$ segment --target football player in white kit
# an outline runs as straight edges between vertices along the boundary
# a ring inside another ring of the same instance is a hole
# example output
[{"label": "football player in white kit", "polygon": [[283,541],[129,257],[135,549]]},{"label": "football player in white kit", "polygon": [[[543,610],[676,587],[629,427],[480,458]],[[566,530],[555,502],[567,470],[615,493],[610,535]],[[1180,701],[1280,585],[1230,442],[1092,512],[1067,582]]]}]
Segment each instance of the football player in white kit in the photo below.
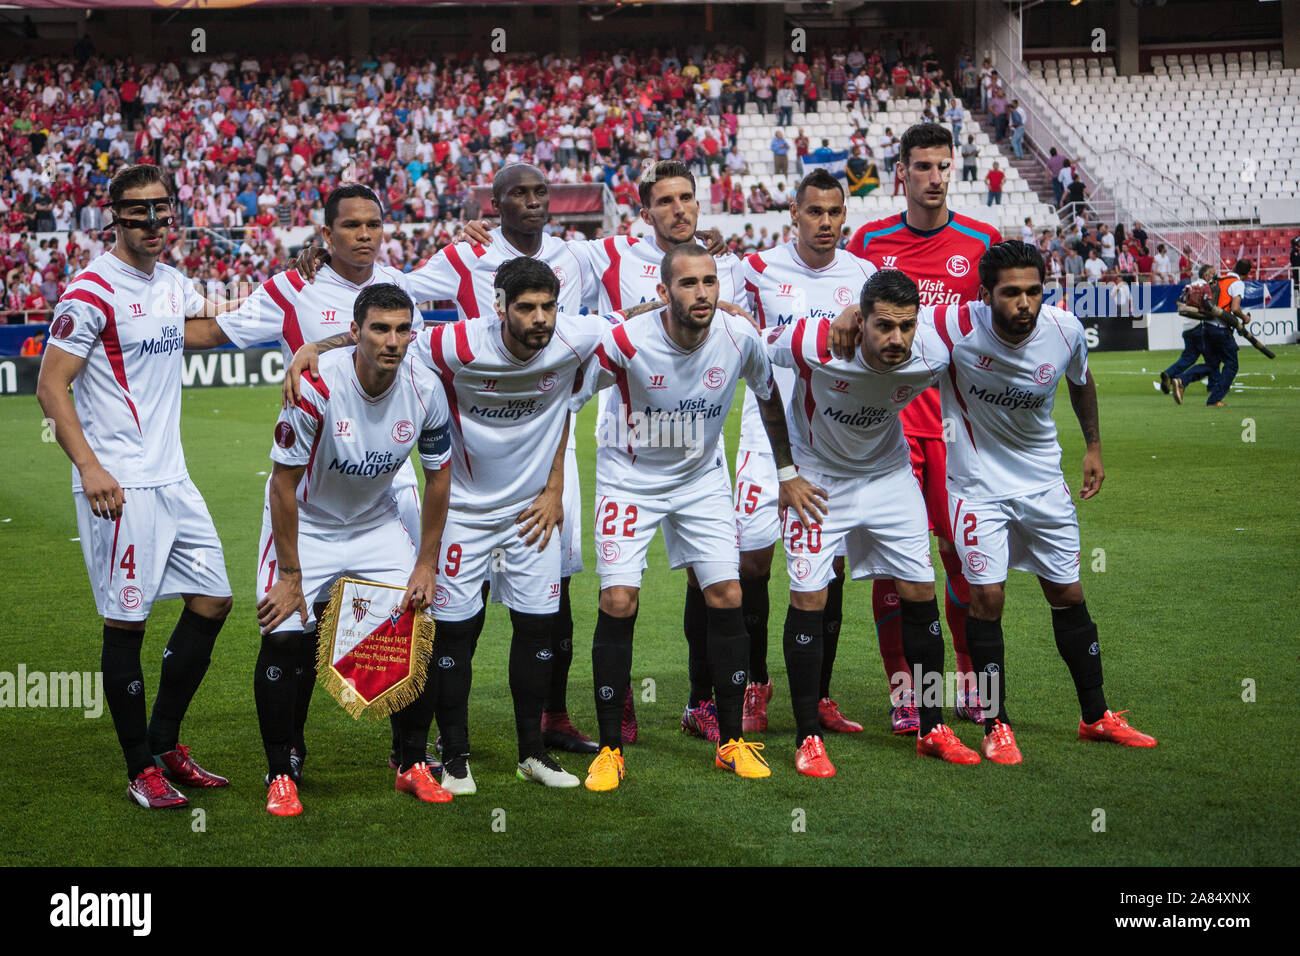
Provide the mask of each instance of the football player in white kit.
[{"label": "football player in white kit", "polygon": [[[258,578],[265,577],[257,610],[262,639],[253,681],[258,717],[269,766],[267,811],[276,816],[294,816],[302,812],[290,758],[292,745],[301,742],[302,728],[295,723],[297,685],[292,677],[307,630],[316,623],[337,578],[351,576],[407,588],[397,607],[422,609],[434,601],[437,553],[448,506],[450,445],[448,404],[434,374],[408,355],[414,304],[403,290],[390,283],[368,285],[355,298],[351,328],[357,346],[336,351],[320,361],[315,375],[302,377],[298,402],[282,410],[274,431],[270,493],[272,541],[262,556]],[[452,797],[434,779],[425,759],[436,683],[431,673],[418,699],[390,717],[399,745],[396,789],[426,802],[448,802]],[[417,448],[426,473],[418,551],[399,514],[390,489],[395,476]]]},{"label": "football player in white kit", "polygon": [[837,554],[846,550],[854,579],[892,578],[901,598],[904,649],[917,686],[937,691],[922,697],[917,753],[970,765],[980,760],[942,721],[940,705],[944,656],[924,500],[912,468],[899,414],[917,395],[934,384],[947,365],[947,351],[932,327],[917,322],[921,296],[915,283],[899,270],[876,272],[863,286],[857,310],[861,345],[851,360],[834,359],[828,346],[831,318],[800,318],[792,325],[775,326],[766,337],[772,364],[796,371],[796,382],[783,416],[763,417],[779,469],[783,537],[790,585],[790,604],[784,632],[784,649],[796,726],[796,770],[811,777],[829,777],[836,774],[819,733],[818,695],[821,672],[822,616]]},{"label": "football player in white kit", "polygon": [[[798,183],[790,209],[797,238],[771,250],[750,254],[744,261],[744,283],[749,311],[756,316],[761,330],[787,325],[800,316],[814,324],[822,318],[832,319],[857,300],[864,284],[876,271],[875,265],[836,247],[846,219],[845,190],[839,180],[824,170],[815,170]],[[766,731],[768,706],[773,690],[767,667],[769,602],[768,585],[774,542],[782,538],[776,468],[755,397],[746,393],[736,461],[735,517],[740,540],[740,577],[746,626],[750,637],[749,682],[744,698],[744,731]],[[818,719],[822,728],[840,732],[861,732],[862,724],[846,719],[828,692],[842,616],[844,563],[842,547],[836,558],[823,613],[822,670],[819,679]],[[794,373],[778,366],[773,371],[783,400],[794,394]]]},{"label": "football player in white kit", "polygon": [[720,738],[714,763],[743,777],[757,778],[771,775],[758,744],[743,740],[741,722],[748,644],[742,613],[735,525],[729,516],[731,488],[719,437],[741,378],[764,400],[772,393],[771,368],[756,330],[744,319],[717,312],[718,274],[714,260],[701,246],[682,242],[662,258],[659,294],[670,306],[607,329],[593,359],[593,374],[578,402],[595,389],[613,389],[601,417],[597,458],[596,545],[601,588],[592,657],[601,750],[591,767],[585,785],[596,792],[617,789],[626,771],[621,746],[621,717],[630,680],[632,638],[646,553],[657,529],[662,526],[671,567],[693,567],[707,606],[707,657],[716,694]]},{"label": "football player in white kit", "polygon": [[[109,190],[116,240],[113,249],[96,258],[72,280],[56,305],[36,394],[58,441],[73,464],[73,489],[80,540],[99,615],[104,617],[102,663],[106,698],[127,766],[128,796],[146,808],[181,807],[189,802],[167,780],[190,786],[225,786],[228,781],[201,768],[178,740],[180,722],[209,665],[213,645],[232,604],[222,547],[205,504],[187,471],[179,430],[183,333],[186,318],[211,308],[179,271],[159,261],[175,214],[175,200],[163,173],[153,165],[125,166],[114,175]],[[186,605],[165,649],[154,712],[146,725],[141,651],[146,622],[154,602],[180,596]]]},{"label": "football player in white kit", "polygon": [[955,541],[972,591],[966,639],[976,673],[998,676],[995,699],[987,701],[983,754],[995,763],[1014,764],[1022,760],[1005,708],[1006,688],[1002,616],[1008,568],[1034,572],[1050,607],[1057,648],[1071,673],[1082,710],[1078,738],[1138,747],[1155,747],[1157,740],[1134,729],[1106,706],[1097,629],[1088,612],[1079,578],[1080,550],[1076,511],[1060,467],[1061,451],[1052,414],[1058,382],[1063,375],[1086,442],[1080,499],[1097,495],[1104,479],[1095,383],[1088,367],[1084,328],[1072,313],[1042,303],[1045,266],[1036,247],[1011,240],[991,246],[979,262],[980,301],[935,308],[933,324],[951,355],[948,374],[940,378],[944,417],[958,422],[948,458],[947,487]]},{"label": "football player in white kit", "polygon": [[[383,208],[374,192],[365,185],[353,183],[335,188],[326,199],[322,231],[330,257],[309,282],[294,268],[264,281],[238,308],[211,319],[193,319],[185,324],[186,349],[210,349],[230,342],[242,349],[273,340],[279,343],[287,369],[296,350],[306,342],[314,342],[347,330],[352,321],[354,303],[360,291],[377,283],[391,283],[410,293],[407,276],[397,269],[375,262],[376,251],[383,237]],[[302,736],[316,679],[316,632],[312,628],[304,634],[293,671],[298,688],[295,737],[291,757],[294,780],[300,784],[307,751]],[[393,476],[392,490],[401,520],[418,548],[420,531],[420,496],[414,468],[408,459]],[[270,499],[270,477],[265,486],[262,524],[257,547],[259,575],[257,594],[263,594],[265,557],[272,542]],[[399,744],[395,729],[389,763],[396,769]],[[423,328],[423,318],[417,309],[412,318],[413,330]]]},{"label": "football player in white kit", "polygon": [[[695,178],[686,164],[674,159],[649,164],[638,185],[642,221],[653,228],[653,237],[614,236],[600,239],[568,241],[567,245],[584,263],[587,275],[594,281],[595,297],[583,299],[588,308],[605,315],[628,311],[659,299],[660,267],[663,255],[680,243],[700,244],[716,255],[720,303],[742,303],[741,260],[726,251],[718,230],[697,231],[699,208],[695,195]],[[688,645],[690,692],[681,722],[684,730],[718,744],[718,728],[706,650],[707,616],[702,593],[689,569],[683,626]],[[631,687],[624,701],[621,735],[623,744],[635,743],[638,731]],[[493,238],[484,221],[466,223],[466,236],[487,245]],[[606,407],[602,394],[600,408]]]}]

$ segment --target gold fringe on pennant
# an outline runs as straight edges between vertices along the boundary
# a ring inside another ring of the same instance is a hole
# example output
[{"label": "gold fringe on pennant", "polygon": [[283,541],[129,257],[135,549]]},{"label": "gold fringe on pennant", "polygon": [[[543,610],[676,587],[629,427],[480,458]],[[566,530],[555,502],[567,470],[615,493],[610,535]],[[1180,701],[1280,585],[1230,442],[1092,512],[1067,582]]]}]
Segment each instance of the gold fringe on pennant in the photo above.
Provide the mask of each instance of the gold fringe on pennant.
[{"label": "gold fringe on pennant", "polygon": [[317,671],[319,683],[336,699],[347,713],[356,720],[363,716],[376,720],[392,715],[415,701],[425,687],[432,653],[435,625],[433,618],[425,611],[414,614],[412,633],[410,637],[410,672],[401,681],[372,700],[367,702],[343,678],[333,666],[336,631],[346,583],[363,584],[397,591],[399,598],[405,589],[383,583],[342,577],[333,585],[328,605],[318,621]]}]

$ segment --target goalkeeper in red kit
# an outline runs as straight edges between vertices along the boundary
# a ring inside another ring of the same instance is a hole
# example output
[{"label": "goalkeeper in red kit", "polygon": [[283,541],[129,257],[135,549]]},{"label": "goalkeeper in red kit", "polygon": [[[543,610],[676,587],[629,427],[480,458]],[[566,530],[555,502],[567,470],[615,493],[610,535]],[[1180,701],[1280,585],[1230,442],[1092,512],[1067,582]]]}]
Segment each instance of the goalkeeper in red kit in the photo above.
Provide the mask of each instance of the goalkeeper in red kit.
[{"label": "goalkeeper in red kit", "polygon": [[[919,123],[908,128],[901,139],[899,159],[907,201],[906,211],[861,226],[849,240],[848,251],[873,263],[879,270],[899,269],[913,279],[919,288],[922,307],[959,303],[978,298],[978,262],[988,248],[1002,240],[996,228],[952,211],[947,206],[948,185],[954,168],[954,143],[950,131],[936,123]],[[945,614],[962,678],[957,684],[956,714],[977,723],[984,722],[966,643],[966,621],[970,595],[953,541],[945,490],[946,452],[938,389],[930,388],[910,403],[901,414],[915,475],[920,483],[946,575]],[[895,734],[915,734],[920,723],[902,643],[901,604],[891,578],[873,582],[873,607],[883,664],[891,685],[891,724]],[[856,344],[856,323],[837,320],[832,329],[831,345],[837,357],[850,357]]]}]

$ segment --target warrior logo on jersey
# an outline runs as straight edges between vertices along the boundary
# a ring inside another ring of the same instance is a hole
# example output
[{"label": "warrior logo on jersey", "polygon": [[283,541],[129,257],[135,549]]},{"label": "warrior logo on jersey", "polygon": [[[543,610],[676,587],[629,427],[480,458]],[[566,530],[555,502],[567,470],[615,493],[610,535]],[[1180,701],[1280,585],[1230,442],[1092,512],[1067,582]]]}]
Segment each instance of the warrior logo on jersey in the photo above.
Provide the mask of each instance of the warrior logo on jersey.
[{"label": "warrior logo on jersey", "polygon": [[482,383],[483,391],[488,392],[497,392],[497,384],[498,380],[496,379],[483,378]]},{"label": "warrior logo on jersey", "polygon": [[882,256],[883,269],[895,269],[898,257],[891,255]]},{"label": "warrior logo on jersey", "polygon": [[703,381],[706,387],[711,390],[716,390],[722,387],[726,382],[727,378],[725,370],[720,367],[710,367],[704,374]]},{"label": "warrior logo on jersey", "polygon": [[393,427],[392,432],[393,441],[404,444],[412,440],[415,432],[413,423],[407,420],[398,421]]},{"label": "warrior logo on jersey", "polygon": [[954,277],[959,278],[965,276],[970,270],[970,261],[964,256],[959,254],[949,258],[946,264],[947,271]]},{"label": "warrior logo on jersey", "polygon": [[144,314],[143,306],[139,303],[130,303],[131,318],[135,318],[142,317]]},{"label": "warrior logo on jersey", "polygon": [[353,598],[352,603],[352,611],[355,622],[359,623],[364,619],[368,611],[370,599]]},{"label": "warrior logo on jersey", "polygon": [[979,368],[986,370],[990,368],[992,360],[990,356],[980,355],[977,358],[976,363]]},{"label": "warrior logo on jersey", "polygon": [[337,310],[322,310],[322,321],[325,323],[335,323],[338,321],[337,316]]},{"label": "warrior logo on jersey", "polygon": [[274,434],[275,441],[277,445],[283,448],[292,448],[296,440],[296,436],[294,430],[289,422],[282,421],[277,423]]},{"label": "warrior logo on jersey", "polygon": [[852,301],[852,292],[848,287],[840,286],[835,291],[834,296],[835,302],[841,306],[848,306]]},{"label": "warrior logo on jersey", "polygon": [[982,553],[978,551],[969,551],[966,556],[966,562],[971,572],[978,574],[983,572],[987,568],[988,558]]},{"label": "warrior logo on jersey", "polygon": [[1044,363],[1037,368],[1034,374],[1034,378],[1035,382],[1042,385],[1046,385],[1051,383],[1055,375],[1056,370],[1052,364]]},{"label": "warrior logo on jersey", "polygon": [[778,297],[793,297],[793,284],[780,284],[778,290]]},{"label": "warrior logo on jersey", "polygon": [[341,419],[335,422],[335,430],[334,437],[339,438],[352,439],[351,425],[351,421],[347,419]]},{"label": "warrior logo on jersey", "polygon": [[667,387],[664,381],[665,375],[651,375],[649,378],[649,384],[647,385],[647,389],[662,389]]},{"label": "warrior logo on jersey", "polygon": [[558,380],[557,375],[553,372],[547,372],[538,379],[537,387],[539,391],[545,393],[551,391],[555,386]]},{"label": "warrior logo on jersey", "polygon": [[658,266],[653,264],[647,264],[643,266],[642,278],[652,278],[657,277],[657,272]]},{"label": "warrior logo on jersey", "polygon": [[837,379],[831,389],[836,392],[843,393],[847,391],[849,384],[847,381]]},{"label": "warrior logo on jersey", "polygon": [[65,339],[73,333],[75,326],[75,322],[70,314],[65,313],[56,318],[50,328],[50,334],[52,338],[59,339]]},{"label": "warrior logo on jersey", "polygon": [[897,403],[907,402],[913,394],[913,388],[908,385],[903,385],[896,388],[892,395],[892,400]]},{"label": "warrior logo on jersey", "polygon": [[611,563],[617,561],[620,555],[620,550],[618,544],[612,541],[607,540],[602,542],[600,546],[601,556],[604,560]]}]

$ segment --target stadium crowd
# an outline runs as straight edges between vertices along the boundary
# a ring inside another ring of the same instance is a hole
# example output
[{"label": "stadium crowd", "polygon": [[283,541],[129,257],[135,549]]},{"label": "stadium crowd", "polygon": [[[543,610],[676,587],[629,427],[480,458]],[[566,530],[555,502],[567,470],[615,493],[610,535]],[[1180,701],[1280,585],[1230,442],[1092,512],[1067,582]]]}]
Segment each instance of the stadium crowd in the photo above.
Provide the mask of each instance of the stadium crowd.
[{"label": "stadium crowd", "polygon": [[[786,201],[762,188],[745,193],[735,181],[747,168],[735,141],[739,115],[751,101],[787,126],[794,107],[813,112],[823,100],[865,119],[900,96],[938,97],[940,113],[946,109],[954,90],[930,45],[886,37],[873,50],[832,48],[776,65],[755,64],[743,47],[723,45],[588,54],[579,60],[550,56],[449,55],[434,61],[393,52],[362,62],[315,58],[304,52],[267,57],[208,57],[147,63],[97,56],[89,43],[67,58],[15,59],[0,74],[0,276],[4,281],[2,309],[12,322],[47,314],[65,282],[101,250],[106,184],[116,169],[139,160],[163,165],[173,175],[183,216],[170,247],[175,263],[197,278],[261,280],[284,266],[288,257],[275,229],[322,224],[324,196],[341,181],[367,181],[387,199],[397,229],[386,243],[380,261],[408,271],[451,240],[473,185],[487,184],[495,170],[513,161],[537,164],[554,183],[606,182],[619,204],[624,232],[639,210],[635,185],[647,160],[677,158],[716,178],[712,204],[717,211],[762,212]],[[734,249],[766,248],[778,239],[736,235]],[[809,152],[803,131],[792,142],[796,158]],[[68,239],[35,238],[55,231]],[[957,71],[972,69],[964,55]]]}]

